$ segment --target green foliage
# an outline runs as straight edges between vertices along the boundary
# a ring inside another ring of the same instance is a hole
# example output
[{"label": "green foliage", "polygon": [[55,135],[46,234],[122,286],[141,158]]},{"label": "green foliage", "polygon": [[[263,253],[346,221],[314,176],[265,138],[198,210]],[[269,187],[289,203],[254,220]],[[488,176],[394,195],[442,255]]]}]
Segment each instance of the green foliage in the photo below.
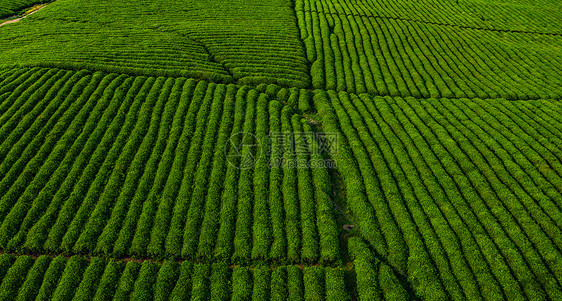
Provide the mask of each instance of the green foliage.
[{"label": "green foliage", "polygon": [[[521,1],[514,3],[403,1],[293,0],[213,2],[206,0],[177,3],[169,1],[93,1],[59,0],[21,22],[0,27],[0,251],[0,300],[458,300],[562,300],[562,154],[560,29],[559,7],[554,3]],[[0,1],[0,17],[32,1]],[[337,141],[324,141],[318,131],[337,136]],[[36,258],[22,254],[63,254]],[[334,163],[337,170],[312,165]]]},{"label": "green foliage", "polygon": [[272,242],[271,223],[270,212],[268,207],[269,193],[269,180],[268,175],[270,171],[268,164],[268,157],[265,152],[269,145],[268,135],[269,125],[269,111],[268,104],[269,100],[267,96],[263,94],[259,98],[257,103],[256,122],[256,138],[264,148],[255,163],[253,179],[254,195],[254,206],[253,211],[254,219],[254,223],[252,231],[254,244],[252,250],[252,259],[266,259],[270,253],[268,249]]},{"label": "green foliage", "polygon": [[195,264],[193,270],[192,281],[191,300],[209,300],[210,296],[210,286],[211,270],[211,266],[206,264]]},{"label": "green foliage", "polygon": [[[528,110],[531,104],[525,101],[465,99],[460,100],[396,98],[317,91],[314,99],[325,130],[339,132],[341,137],[338,147],[332,149],[346,188],[347,203],[361,234],[369,243],[368,247],[356,237],[348,240],[357,275],[359,296],[377,296],[401,300],[411,298],[412,294],[403,283],[408,282],[420,298],[447,300],[487,298],[558,298],[561,290],[552,280],[559,278],[559,263],[549,259],[559,253],[558,229],[560,189],[556,187],[560,181],[559,164],[559,148],[552,143],[560,138],[542,117],[554,124],[560,124],[554,118]],[[541,111],[558,110],[547,104]],[[551,166],[551,170],[541,168],[541,164]],[[541,102],[548,104],[557,103],[551,100]],[[531,277],[536,273],[545,278]]]},{"label": "green foliage", "polygon": [[324,269],[320,267],[309,267],[304,269],[304,277],[303,281],[305,289],[305,294],[304,296],[306,300],[325,300],[324,275]]},{"label": "green foliage", "polygon": [[271,272],[271,300],[276,301],[288,300],[289,295],[288,292],[288,288],[287,281],[288,283],[287,275],[287,271],[286,267],[278,267]]},{"label": "green foliage", "polygon": [[177,262],[169,261],[163,264],[160,268],[158,274],[154,287],[154,299],[159,301],[164,300],[169,300],[171,295],[174,288],[174,284],[178,282],[178,278],[180,273],[180,266]]},{"label": "green foliage", "polygon": [[12,255],[7,254],[3,254],[1,255],[0,256],[0,279],[3,279],[8,271],[12,264],[15,259]]},{"label": "green foliage", "polygon": [[33,265],[27,273],[25,280],[19,289],[16,300],[27,300],[31,301],[35,299],[38,294],[44,280],[44,277],[50,266],[52,259],[50,256],[42,255],[35,260]]},{"label": "green foliage", "polygon": [[96,294],[97,288],[106,267],[106,263],[103,259],[99,258],[95,258],[90,261],[88,266],[84,273],[82,280],[79,285],[74,296],[73,300],[92,300]]},{"label": "green foliage", "polygon": [[[55,1],[40,11],[20,22],[3,26],[0,36],[0,55],[2,65],[56,67],[71,70],[85,69],[133,75],[156,76],[190,77],[213,82],[232,83],[236,82],[242,85],[274,84],[287,87],[308,88],[310,81],[305,53],[299,40],[291,1],[277,0],[268,2],[256,1],[233,1],[219,5],[211,1],[188,1],[179,7],[175,1],[163,0],[157,2],[135,1],[85,2],[78,0]],[[16,10],[47,0],[1,0],[0,5],[0,18],[14,14]]]},{"label": "green foliage", "polygon": [[222,263],[215,263],[212,265],[211,284],[212,284],[210,296],[210,300],[230,300],[230,297],[232,294],[230,286],[231,273],[231,269],[226,264]]},{"label": "green foliage", "polygon": [[67,261],[66,265],[56,289],[53,295],[53,300],[61,301],[66,300],[72,300],[84,274],[83,274],[86,268],[88,263],[85,258],[77,256],[73,256]]},{"label": "green foliage", "polygon": [[379,282],[378,267],[381,263],[374,258],[372,254],[365,244],[358,238],[353,237],[348,241],[349,248],[353,258],[354,267],[357,272],[357,287],[359,298],[367,300],[371,298],[375,300],[382,300],[382,294],[379,287]]},{"label": "green foliage", "polygon": [[[274,85],[266,86],[263,94],[249,88],[170,78],[134,77],[112,74],[34,69],[23,72],[7,69],[5,80],[20,83],[11,87],[10,96],[0,105],[6,112],[0,116],[5,123],[0,128],[1,150],[6,156],[0,160],[0,186],[6,188],[0,193],[1,221],[0,247],[10,250],[41,252],[66,252],[76,254],[101,254],[119,257],[129,255],[156,258],[202,258],[241,262],[256,260],[335,262],[339,243],[331,209],[327,171],[296,167],[295,161],[323,160],[322,154],[295,153],[295,149],[307,150],[316,144],[303,135],[305,120],[290,108],[270,99],[266,93],[275,97],[281,90],[289,94],[285,97],[309,100],[308,91],[296,89],[286,90]],[[259,148],[241,147],[236,144],[252,142],[252,136],[239,133],[252,133],[259,142]],[[257,159],[246,168],[236,166],[251,156]],[[93,287],[84,287],[82,295],[90,297]],[[282,136],[280,140],[270,139],[270,135]],[[91,277],[102,277],[92,270]]]},{"label": "green foliage", "polygon": [[134,285],[134,288],[130,296],[130,300],[152,300],[154,293],[154,284],[156,283],[158,271],[161,265],[146,261],[142,263],[142,264],[138,275]]},{"label": "green foliage", "polygon": [[369,1],[360,6],[349,0],[326,1],[297,0],[295,4],[298,25],[308,59],[311,63],[312,88],[358,93],[368,93],[381,96],[393,96],[425,98],[435,97],[458,98],[468,97],[518,99],[559,98],[562,94],[562,86],[560,82],[560,62],[558,53],[561,43],[557,36],[562,32],[557,24],[561,22],[558,3],[523,1],[519,3],[464,1]]},{"label": "green foliage", "polygon": [[35,300],[45,300],[43,301],[51,300],[54,298],[53,294],[57,289],[60,280],[64,270],[67,263],[67,258],[60,256],[58,256],[51,261],[48,268],[45,273],[43,279],[36,279],[41,285],[36,297]]},{"label": "green foliage", "polygon": [[270,300],[270,274],[271,272],[268,267],[256,267],[253,272],[253,285],[252,300]]},{"label": "green foliage", "polygon": [[106,300],[110,299],[115,294],[119,281],[122,271],[123,273],[124,265],[120,262],[109,261],[104,270],[102,275],[93,300],[97,301]]},{"label": "green foliage", "polygon": [[[204,139],[202,140],[201,155],[193,180],[194,185],[192,188],[191,201],[188,212],[183,233],[183,243],[182,256],[185,258],[194,258],[196,251],[198,239],[207,239],[209,238],[197,236],[201,232],[199,227],[203,221],[204,215],[200,213],[204,210],[205,200],[210,201],[217,198],[220,189],[218,177],[222,177],[222,167],[224,163],[224,150],[227,137],[227,129],[231,127],[234,108],[234,103],[227,100],[232,99],[234,91],[233,86],[219,86],[215,92],[211,107],[208,123],[206,126],[198,129]],[[208,194],[209,198],[204,197]]]},{"label": "green foliage", "polygon": [[51,0],[2,0],[0,3],[0,19],[14,16],[18,14],[22,11],[24,11],[33,6],[37,4],[51,2]]},{"label": "green foliage", "polygon": [[[341,300],[342,301],[351,300],[351,295],[347,292],[345,284],[345,272],[340,268],[325,268],[325,274],[326,300],[329,301]],[[398,298],[394,300],[399,300]]]},{"label": "green foliage", "polygon": [[304,296],[305,290],[303,283],[303,274],[301,269],[295,266],[287,266],[288,290],[289,296],[289,300],[297,301],[304,300]]},{"label": "green foliage", "polygon": [[113,300],[129,300],[130,296],[134,289],[135,283],[141,267],[141,264],[133,261],[129,261],[126,265],[124,270],[118,282],[116,290],[114,295]]},{"label": "green foliage", "polygon": [[18,294],[19,287],[23,284],[27,274],[29,270],[33,265],[34,261],[31,257],[27,256],[19,256],[15,261],[8,271],[6,272],[4,277],[0,286],[0,300],[14,300]]},{"label": "green foliage", "polygon": [[[35,295],[41,300],[57,299],[64,300],[249,300],[350,300],[351,293],[346,289],[344,268],[338,267],[309,266],[305,267],[295,265],[271,267],[267,266],[250,267],[246,266],[230,266],[224,263],[196,264],[186,261],[180,264],[175,261],[166,261],[162,263],[147,261],[141,262],[130,261],[125,264],[120,261],[110,261],[97,257],[89,258],[74,256],[70,258],[42,256],[36,259],[28,256],[18,256],[6,255],[0,258],[9,271],[0,283],[2,300],[35,300]],[[387,299],[396,300],[406,300],[409,296],[395,276],[390,267],[381,268],[379,276],[373,265],[376,261],[365,244],[356,238],[351,238],[350,246],[355,268],[347,273],[356,273],[360,299],[370,299],[373,295],[367,287],[381,286]],[[372,283],[372,279],[380,279],[380,284]]]},{"label": "green foliage", "polygon": [[190,261],[186,261],[181,264],[180,272],[176,284],[173,289],[169,300],[177,301],[190,299],[189,298],[191,290],[192,280],[193,265]]},{"label": "green foliage", "polygon": [[252,276],[250,270],[246,267],[235,267],[233,271],[232,280],[232,300],[235,301],[248,300],[252,298]]}]

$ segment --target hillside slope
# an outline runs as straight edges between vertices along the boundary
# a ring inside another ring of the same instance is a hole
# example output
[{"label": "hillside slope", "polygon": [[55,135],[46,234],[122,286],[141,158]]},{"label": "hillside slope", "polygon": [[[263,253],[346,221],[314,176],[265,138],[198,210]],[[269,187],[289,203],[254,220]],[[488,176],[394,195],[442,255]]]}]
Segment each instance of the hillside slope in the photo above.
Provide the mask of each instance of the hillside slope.
[{"label": "hillside slope", "polygon": [[463,0],[434,1],[338,0],[212,1],[105,1],[57,0],[29,17],[0,28],[0,300],[518,300],[562,300],[562,35],[560,3],[523,0],[497,1]]}]

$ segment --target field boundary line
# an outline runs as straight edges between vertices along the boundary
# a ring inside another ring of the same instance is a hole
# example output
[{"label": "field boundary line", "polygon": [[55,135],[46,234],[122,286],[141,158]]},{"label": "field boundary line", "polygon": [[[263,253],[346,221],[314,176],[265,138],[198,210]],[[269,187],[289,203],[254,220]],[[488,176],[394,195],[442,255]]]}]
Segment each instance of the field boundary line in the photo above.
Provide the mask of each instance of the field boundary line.
[{"label": "field boundary line", "polygon": [[344,270],[352,270],[349,264],[350,262],[344,262],[337,264],[329,264],[317,262],[313,263],[296,262],[292,263],[288,262],[284,263],[253,262],[245,263],[230,263],[226,261],[216,260],[197,260],[172,258],[158,259],[147,257],[113,257],[101,254],[97,255],[93,254],[69,253],[61,252],[10,252],[0,248],[0,255],[23,256],[28,256],[34,259],[36,259],[42,256],[47,256],[52,258],[61,257],[68,259],[75,256],[79,256],[91,260],[94,258],[101,258],[107,261],[127,263],[131,261],[141,263],[146,261],[158,264],[163,264],[166,262],[177,262],[175,263],[191,262],[194,264],[207,264],[222,263],[227,264],[229,268],[233,269],[237,267],[247,267],[251,270],[258,267],[268,266],[272,270],[282,267],[289,266],[296,266],[303,270],[308,267],[337,268]]}]

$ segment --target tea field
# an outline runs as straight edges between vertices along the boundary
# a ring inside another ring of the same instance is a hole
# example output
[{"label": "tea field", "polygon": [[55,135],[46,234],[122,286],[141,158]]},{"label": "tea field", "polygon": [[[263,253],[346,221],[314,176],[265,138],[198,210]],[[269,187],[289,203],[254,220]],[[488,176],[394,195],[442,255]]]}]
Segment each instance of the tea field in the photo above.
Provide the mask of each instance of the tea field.
[{"label": "tea field", "polygon": [[[336,0],[128,1],[0,1],[0,63],[0,300],[562,300],[562,3],[522,0],[489,1],[471,0],[434,1]],[[30,15],[24,12],[42,2],[46,6]]]}]

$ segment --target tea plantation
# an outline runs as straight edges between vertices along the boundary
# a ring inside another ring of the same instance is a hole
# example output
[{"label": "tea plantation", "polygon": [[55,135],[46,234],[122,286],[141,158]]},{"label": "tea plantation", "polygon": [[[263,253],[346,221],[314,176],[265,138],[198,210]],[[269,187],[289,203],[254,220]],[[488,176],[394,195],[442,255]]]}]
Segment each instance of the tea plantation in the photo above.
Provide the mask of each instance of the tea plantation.
[{"label": "tea plantation", "polygon": [[6,1],[0,2],[0,76],[0,300],[562,300],[562,4],[555,1],[501,0],[397,0],[254,0]]}]

